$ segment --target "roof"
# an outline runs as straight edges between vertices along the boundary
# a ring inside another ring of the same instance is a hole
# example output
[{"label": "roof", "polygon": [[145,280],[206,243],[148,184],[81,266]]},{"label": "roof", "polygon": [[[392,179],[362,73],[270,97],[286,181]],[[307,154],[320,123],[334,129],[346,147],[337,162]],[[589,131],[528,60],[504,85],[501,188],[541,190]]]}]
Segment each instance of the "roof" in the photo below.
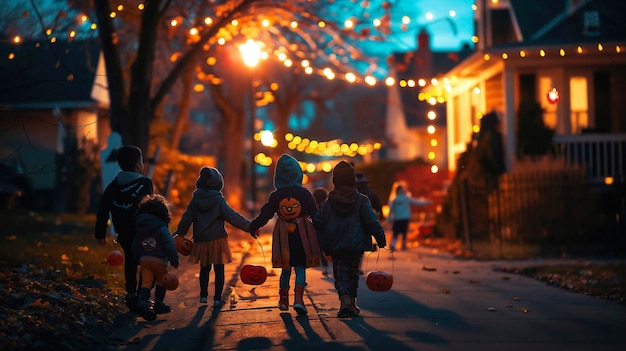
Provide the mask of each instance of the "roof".
[{"label": "roof", "polygon": [[17,45],[11,44],[0,44],[0,90],[0,106],[20,108],[28,107],[35,108],[46,108],[52,105],[79,106],[92,103],[91,90],[94,81],[100,48],[95,40],[85,41],[59,42],[52,43],[42,42],[25,42]]},{"label": "roof", "polygon": [[[580,7],[573,7],[571,12],[566,7],[566,1],[524,0],[510,0],[523,38],[523,42],[498,45],[497,47],[552,45],[579,44],[594,42],[624,41],[626,37],[626,22],[623,17],[626,12],[626,1],[620,0],[594,0],[580,1]],[[585,27],[585,17],[589,16],[589,11],[597,11],[599,18],[599,25],[597,29],[592,31]]]}]

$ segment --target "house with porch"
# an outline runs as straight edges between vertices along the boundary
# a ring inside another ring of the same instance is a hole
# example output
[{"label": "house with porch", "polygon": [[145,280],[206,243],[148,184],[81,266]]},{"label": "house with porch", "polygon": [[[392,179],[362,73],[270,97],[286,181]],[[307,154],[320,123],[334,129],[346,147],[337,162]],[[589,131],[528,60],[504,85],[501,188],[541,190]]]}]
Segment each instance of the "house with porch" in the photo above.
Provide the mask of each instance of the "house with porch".
[{"label": "house with porch", "polygon": [[457,161],[472,139],[472,135],[478,131],[482,115],[494,110],[500,114],[508,169],[512,170],[524,155],[518,144],[519,111],[523,104],[530,102],[541,104],[544,125],[554,130],[553,145],[555,154],[566,161],[586,167],[590,181],[609,182],[626,174],[626,98],[626,23],[622,20],[626,9],[626,2],[619,0],[480,0],[475,3],[476,51],[449,71],[433,80],[422,91],[418,99],[435,104],[446,104],[446,112],[448,168],[455,171]]}]

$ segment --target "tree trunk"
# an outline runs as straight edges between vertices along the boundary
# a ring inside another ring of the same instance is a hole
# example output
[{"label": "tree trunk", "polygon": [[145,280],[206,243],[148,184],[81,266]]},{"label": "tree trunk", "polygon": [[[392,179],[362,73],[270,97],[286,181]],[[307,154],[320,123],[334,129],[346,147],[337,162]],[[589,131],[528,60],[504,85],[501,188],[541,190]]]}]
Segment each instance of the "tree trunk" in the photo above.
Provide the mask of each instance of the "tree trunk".
[{"label": "tree trunk", "polygon": [[170,146],[170,150],[178,150],[180,142],[183,132],[188,124],[192,90],[194,79],[195,67],[192,65],[188,65],[182,77],[182,90],[179,102],[179,107],[174,126],[171,137]]}]

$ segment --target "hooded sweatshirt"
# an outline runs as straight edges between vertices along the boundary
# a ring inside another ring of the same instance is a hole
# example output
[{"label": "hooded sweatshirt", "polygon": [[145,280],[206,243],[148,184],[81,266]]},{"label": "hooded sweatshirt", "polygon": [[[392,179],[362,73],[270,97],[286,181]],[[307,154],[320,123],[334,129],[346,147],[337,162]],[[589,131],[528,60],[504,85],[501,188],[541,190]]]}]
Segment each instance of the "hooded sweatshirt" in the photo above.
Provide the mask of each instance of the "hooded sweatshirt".
[{"label": "hooded sweatshirt", "polygon": [[170,263],[173,267],[177,268],[179,264],[179,257],[171,234],[166,223],[159,217],[149,213],[142,213],[137,216],[136,223],[136,236],[133,245],[134,253],[139,262],[146,260],[157,260],[164,264]]},{"label": "hooded sweatshirt", "polygon": [[[320,265],[320,252],[315,231],[307,217],[313,218],[317,212],[317,205],[311,193],[306,188],[302,187],[303,172],[297,160],[289,155],[283,154],[277,162],[275,171],[274,184],[276,190],[271,193],[267,201],[262,207],[260,213],[252,222],[250,228],[250,233],[254,233],[277,214],[279,218],[273,230],[272,245],[272,259],[273,267],[280,268],[286,268],[292,266],[303,266],[310,267]],[[292,208],[297,208],[299,212],[296,218],[283,218],[287,206],[290,213]],[[293,224],[293,231],[284,228],[289,224]]]},{"label": "hooded sweatshirt", "polygon": [[210,183],[213,188],[209,189],[197,188],[194,192],[190,202],[178,225],[177,231],[178,235],[185,236],[193,223],[193,238],[194,242],[206,242],[215,240],[228,235],[225,229],[224,223],[227,222],[236,227],[245,231],[249,231],[250,221],[234,210],[226,201],[221,191],[223,188],[223,180],[221,174],[214,169],[211,168],[213,179]]},{"label": "hooded sweatshirt", "polygon": [[94,231],[96,239],[103,239],[106,235],[106,231],[110,213],[113,224],[118,235],[117,241],[132,243],[135,231],[135,221],[137,206],[140,201],[144,196],[153,194],[153,184],[151,179],[139,173],[126,171],[120,171],[114,180],[108,185],[103,193],[97,215],[96,223]]}]

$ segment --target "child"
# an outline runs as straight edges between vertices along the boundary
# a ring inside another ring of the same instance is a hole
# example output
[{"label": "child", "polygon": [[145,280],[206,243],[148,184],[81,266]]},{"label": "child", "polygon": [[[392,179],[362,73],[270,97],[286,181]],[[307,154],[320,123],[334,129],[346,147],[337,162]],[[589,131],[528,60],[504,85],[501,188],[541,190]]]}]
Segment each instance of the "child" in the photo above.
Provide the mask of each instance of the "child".
[{"label": "child", "polygon": [[405,188],[402,184],[396,187],[396,195],[390,203],[389,206],[389,212],[387,220],[392,223],[392,230],[393,234],[390,246],[390,250],[395,250],[395,246],[400,236],[402,236],[402,250],[406,250],[407,246],[407,235],[411,213],[410,205],[429,205],[433,203],[428,200],[416,199],[409,197]]},{"label": "child", "polygon": [[224,264],[232,262],[232,257],[228,242],[228,234],[224,227],[225,221],[244,231],[249,231],[250,221],[234,210],[227,202],[222,193],[224,182],[221,173],[213,167],[203,167],[196,182],[196,189],[188,206],[179,223],[175,234],[185,236],[193,223],[193,246],[189,258],[189,263],[200,263],[199,283],[200,287],[200,303],[207,303],[208,295],[209,274],[213,265],[215,273],[215,290],[213,307],[219,307],[222,303],[222,294],[225,281]]},{"label": "child", "polygon": [[274,186],[276,190],[271,193],[267,201],[262,207],[260,213],[252,222],[250,228],[250,233],[255,236],[258,229],[263,226],[276,214],[278,218],[273,229],[272,246],[272,260],[273,268],[282,268],[279,284],[279,301],[278,308],[284,311],[289,309],[289,291],[292,266],[296,274],[293,307],[298,315],[306,315],[307,311],[303,299],[304,288],[306,284],[306,267],[320,266],[320,251],[315,230],[309,218],[314,216],[317,211],[315,200],[309,191],[302,186],[303,172],[297,160],[290,155],[284,154],[277,161],[274,178]]},{"label": "child", "polygon": [[[315,188],[312,194],[316,202],[318,209],[322,206],[323,202],[328,198],[328,192],[326,188],[322,187]],[[325,276],[329,275],[328,274],[328,260],[324,256],[322,252],[321,258],[322,270],[322,274]]]},{"label": "child", "polygon": [[359,265],[364,251],[372,251],[372,235],[374,236],[379,247],[384,248],[386,244],[385,233],[375,213],[367,196],[358,192],[355,187],[355,175],[353,167],[347,162],[341,161],[335,167],[333,171],[333,183],[335,187],[331,192],[313,220],[314,226],[324,234],[320,241],[324,252],[332,256],[334,278],[341,305],[338,314],[339,319],[357,315],[360,311],[356,303],[359,275]]},{"label": "child", "polygon": [[121,170],[112,182],[107,186],[102,195],[100,202],[94,231],[95,237],[100,245],[106,245],[106,231],[110,215],[113,224],[118,235],[116,241],[120,244],[125,256],[124,265],[125,289],[127,293],[125,300],[126,305],[132,313],[136,311],[138,282],[137,278],[138,264],[133,254],[132,246],[135,236],[135,221],[137,205],[144,196],[153,195],[153,184],[151,179],[143,175],[144,163],[141,149],[135,146],[127,145],[117,149],[117,161]]},{"label": "child", "polygon": [[[168,228],[171,218],[171,214],[164,197],[158,194],[145,197],[138,206],[136,222],[136,234],[133,246],[134,253],[141,267],[142,283],[138,293],[138,312],[143,318],[150,321],[156,319],[156,314],[169,313],[172,309],[163,302],[167,289],[161,285],[161,278],[169,272],[167,268],[168,262],[173,268],[178,268],[179,260],[173,238]],[[154,308],[151,310],[149,300],[151,289],[155,284]]]}]

